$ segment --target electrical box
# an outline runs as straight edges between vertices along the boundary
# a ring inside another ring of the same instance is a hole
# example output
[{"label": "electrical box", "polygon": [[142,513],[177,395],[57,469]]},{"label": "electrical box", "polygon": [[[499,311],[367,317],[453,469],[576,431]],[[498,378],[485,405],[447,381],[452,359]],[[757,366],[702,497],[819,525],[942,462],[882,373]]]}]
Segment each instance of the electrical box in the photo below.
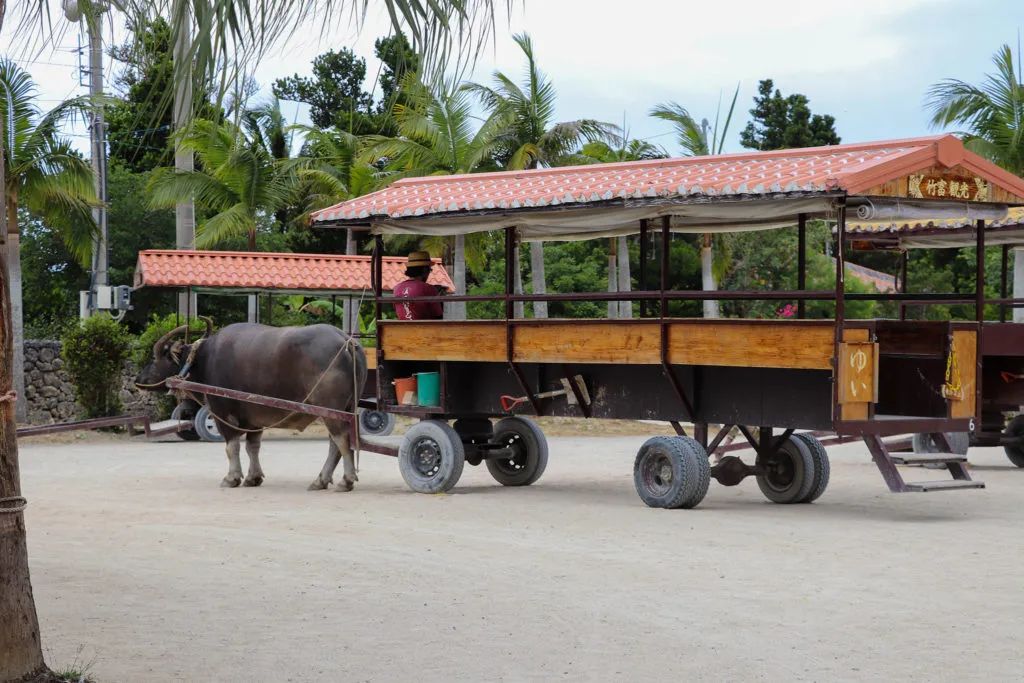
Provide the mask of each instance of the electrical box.
[{"label": "electrical box", "polygon": [[124,311],[131,310],[131,287],[126,285],[120,286],[100,286],[96,287],[95,300],[95,308],[98,310],[109,310]]}]

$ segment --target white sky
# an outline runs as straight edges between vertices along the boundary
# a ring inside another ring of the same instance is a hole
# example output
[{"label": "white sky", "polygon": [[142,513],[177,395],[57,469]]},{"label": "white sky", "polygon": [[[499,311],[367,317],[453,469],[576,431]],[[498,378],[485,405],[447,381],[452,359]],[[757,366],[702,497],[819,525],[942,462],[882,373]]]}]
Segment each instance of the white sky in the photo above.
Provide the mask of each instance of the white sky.
[{"label": "white sky", "polygon": [[[991,56],[1002,43],[1016,44],[1024,21],[1024,3],[1019,0],[857,0],[840,3],[823,0],[733,0],[729,3],[635,0],[625,3],[602,0],[525,0],[507,22],[500,22],[496,39],[480,58],[472,79],[487,81],[495,68],[512,75],[521,73],[524,64],[510,35],[525,30],[531,34],[540,67],[554,80],[559,95],[558,120],[588,117],[626,125],[632,136],[647,138],[677,153],[667,125],[646,116],[651,106],[676,99],[696,117],[713,119],[719,97],[726,101],[739,81],[741,93],[725,149],[739,151],[738,132],[745,125],[759,79],[772,77],[785,94],[800,92],[809,96],[812,112],[834,114],[838,132],[846,142],[925,135],[931,132],[923,103],[927,86],[947,76],[977,82],[991,69]],[[273,79],[295,73],[308,74],[312,58],[325,50],[348,46],[367,58],[370,82],[378,69],[371,50],[375,38],[388,32],[387,18],[372,11],[361,33],[345,28],[324,39],[318,26],[299,33],[261,62],[254,75],[267,93]],[[27,66],[38,84],[43,107],[82,92],[76,72],[76,33],[71,30],[53,50],[46,50]],[[285,105],[285,112],[305,121],[304,107]],[[8,43],[7,31],[0,36],[0,47]],[[75,137],[86,148],[84,137]]]}]

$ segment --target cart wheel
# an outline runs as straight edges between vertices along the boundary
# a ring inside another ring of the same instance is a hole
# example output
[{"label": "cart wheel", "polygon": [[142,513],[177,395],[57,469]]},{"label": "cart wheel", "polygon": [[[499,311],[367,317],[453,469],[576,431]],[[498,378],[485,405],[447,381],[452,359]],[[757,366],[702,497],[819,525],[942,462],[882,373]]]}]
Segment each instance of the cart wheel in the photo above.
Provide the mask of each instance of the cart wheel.
[{"label": "cart wheel", "polygon": [[422,493],[440,493],[450,490],[458,481],[463,471],[465,460],[462,441],[452,427],[442,420],[424,420],[415,425],[406,432],[400,445],[398,458],[402,477],[412,490]]},{"label": "cart wheel", "polygon": [[[172,411],[170,418],[178,421],[193,420],[196,412],[195,408],[191,405],[187,403],[178,403]],[[188,441],[197,441],[201,438],[194,428],[175,432],[180,439]]]},{"label": "cart wheel", "polygon": [[494,427],[494,441],[513,450],[516,454],[510,458],[490,458],[486,460],[487,469],[496,481],[505,486],[527,486],[537,481],[545,471],[548,461],[548,447],[546,438],[536,423],[525,417],[515,416],[500,420]]},{"label": "cart wheel", "polygon": [[193,421],[195,431],[203,442],[222,442],[225,440],[219,429],[219,425],[207,406],[203,405],[198,411]]},{"label": "cart wheel", "polygon": [[791,436],[772,454],[757,454],[756,467],[761,473],[756,476],[759,487],[764,495],[774,503],[787,504],[803,502],[808,499],[815,483],[815,464],[811,449],[802,439],[795,439]]},{"label": "cart wheel", "polygon": [[819,498],[824,492],[828,485],[830,477],[830,463],[826,449],[818,439],[808,434],[792,434],[792,438],[803,442],[810,452],[813,464],[813,481],[808,496],[798,502],[810,503]]},{"label": "cart wheel", "polygon": [[[1018,415],[1011,419],[1004,431],[1005,436],[1013,437],[1024,436],[1024,415]],[[1014,446],[1006,445],[1004,450],[1011,463],[1018,467],[1024,468],[1024,447],[1018,445]]]},{"label": "cart wheel", "polygon": [[706,452],[696,440],[686,437],[653,437],[644,443],[637,454],[634,465],[634,483],[638,494],[648,507],[665,508],[693,508],[701,502],[708,490],[710,479],[710,466]]},{"label": "cart wheel", "polygon": [[[939,448],[929,434],[923,433],[913,434],[912,441],[913,452],[919,454],[939,452]],[[954,454],[962,455],[966,455],[969,447],[970,435],[966,432],[953,432],[945,434]]]},{"label": "cart wheel", "polygon": [[361,410],[359,414],[359,426],[363,433],[372,436],[387,436],[391,434],[395,428],[396,420],[395,415],[377,410]]}]

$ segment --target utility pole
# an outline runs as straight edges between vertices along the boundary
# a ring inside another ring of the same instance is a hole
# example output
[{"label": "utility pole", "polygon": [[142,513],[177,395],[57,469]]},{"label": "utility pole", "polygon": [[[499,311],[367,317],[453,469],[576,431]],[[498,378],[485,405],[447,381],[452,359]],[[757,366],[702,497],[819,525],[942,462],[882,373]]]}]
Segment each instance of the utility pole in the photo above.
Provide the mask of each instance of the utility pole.
[{"label": "utility pole", "polygon": [[106,180],[107,166],[105,119],[101,100],[104,90],[102,27],[98,14],[105,8],[97,2],[97,16],[88,22],[89,40],[89,92],[93,99],[91,129],[91,159],[94,175],[95,191],[99,204],[93,211],[93,217],[97,227],[97,233],[93,240],[92,269],[92,285],[90,289],[90,316],[96,309],[96,295],[97,287],[109,285],[108,265],[107,184]]},{"label": "utility pole", "polygon": [[[173,59],[175,74],[175,88],[173,110],[173,123],[175,134],[183,130],[191,123],[193,104],[193,92],[191,72],[185,65],[189,60],[189,46],[191,35],[191,18],[186,0],[175,0],[173,4],[171,18],[180,24],[175,27],[176,37],[173,49]],[[194,202],[191,200],[179,203],[175,206],[176,248],[180,250],[194,249],[195,241],[195,219]],[[194,160],[192,152],[183,148],[180,141],[175,139],[175,168],[177,172],[190,172],[194,170]],[[186,291],[178,295],[178,315],[183,318],[197,314],[195,295]]]}]

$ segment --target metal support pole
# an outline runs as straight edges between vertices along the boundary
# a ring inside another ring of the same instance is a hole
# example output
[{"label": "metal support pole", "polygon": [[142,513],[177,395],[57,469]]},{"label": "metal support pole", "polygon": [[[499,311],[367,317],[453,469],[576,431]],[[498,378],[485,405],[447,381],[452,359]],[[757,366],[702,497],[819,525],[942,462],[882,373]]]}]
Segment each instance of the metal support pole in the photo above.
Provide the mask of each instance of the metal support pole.
[{"label": "metal support pole", "polygon": [[[1004,299],[1008,298],[1008,260],[1010,248],[1008,244],[1003,244],[1001,250],[1000,294],[1000,298]],[[1000,322],[1006,322],[1007,312],[1006,304],[1000,304],[999,315]]]},{"label": "metal support pole", "polygon": [[515,285],[514,280],[515,258],[515,237],[514,228],[505,228],[505,235],[505,316],[506,320],[510,320],[514,318],[514,305],[511,298]]},{"label": "metal support pole", "polygon": [[[906,249],[901,252],[900,262],[899,283],[899,292],[905,295],[908,291],[908,269],[909,253]],[[898,305],[900,321],[906,320],[906,304],[901,301]]]},{"label": "metal support pole", "polygon": [[982,357],[985,311],[984,312],[985,294],[985,219],[978,219],[976,226],[976,316],[978,326],[976,339],[975,398],[975,406],[976,424],[980,430],[982,423],[982,405],[983,357]]},{"label": "metal support pole", "polygon": [[[372,259],[372,265],[373,287],[375,302],[375,321],[379,322],[382,317],[382,268],[384,247],[383,242],[383,238],[379,235],[374,236],[374,245]],[[378,323],[378,338],[380,333],[380,328]]]},{"label": "metal support pole", "polygon": [[836,303],[835,318],[837,330],[837,340],[839,340],[845,316],[845,252],[846,230],[846,204],[845,197],[838,200],[837,215],[836,269]]},{"label": "metal support pole", "polygon": [[[806,290],[806,215],[802,213],[798,215],[798,260],[797,289],[801,291]],[[797,303],[797,317],[801,319],[805,317],[805,300],[799,299]]]},{"label": "metal support pole", "polygon": [[[639,244],[639,261],[638,284],[640,291],[647,291],[647,279],[646,275],[647,265],[648,241],[648,219],[641,219],[640,223]],[[641,318],[646,317],[647,309],[647,301],[641,300],[639,305],[640,315]]]},{"label": "metal support pole", "polygon": [[[192,17],[186,2],[173,2],[171,21],[179,27],[178,37],[173,47],[173,59],[176,75],[192,74],[190,70],[182,65],[189,61],[189,49],[192,33]],[[176,78],[172,116],[174,131],[181,131],[191,123],[193,106],[193,83],[191,77]],[[189,200],[175,205],[176,249],[193,249],[195,242],[195,214],[193,200]],[[183,147],[180,140],[175,138],[175,169],[179,172],[190,172],[194,170],[194,159],[191,151]],[[179,312],[187,308],[191,308],[192,302],[179,299],[178,304]]]},{"label": "metal support pole", "polygon": [[660,305],[660,316],[665,319],[668,315],[668,301],[664,293],[668,290],[668,278],[670,247],[671,233],[670,229],[671,225],[671,216],[662,216],[661,252],[660,257],[661,262],[660,285],[661,296]]}]

